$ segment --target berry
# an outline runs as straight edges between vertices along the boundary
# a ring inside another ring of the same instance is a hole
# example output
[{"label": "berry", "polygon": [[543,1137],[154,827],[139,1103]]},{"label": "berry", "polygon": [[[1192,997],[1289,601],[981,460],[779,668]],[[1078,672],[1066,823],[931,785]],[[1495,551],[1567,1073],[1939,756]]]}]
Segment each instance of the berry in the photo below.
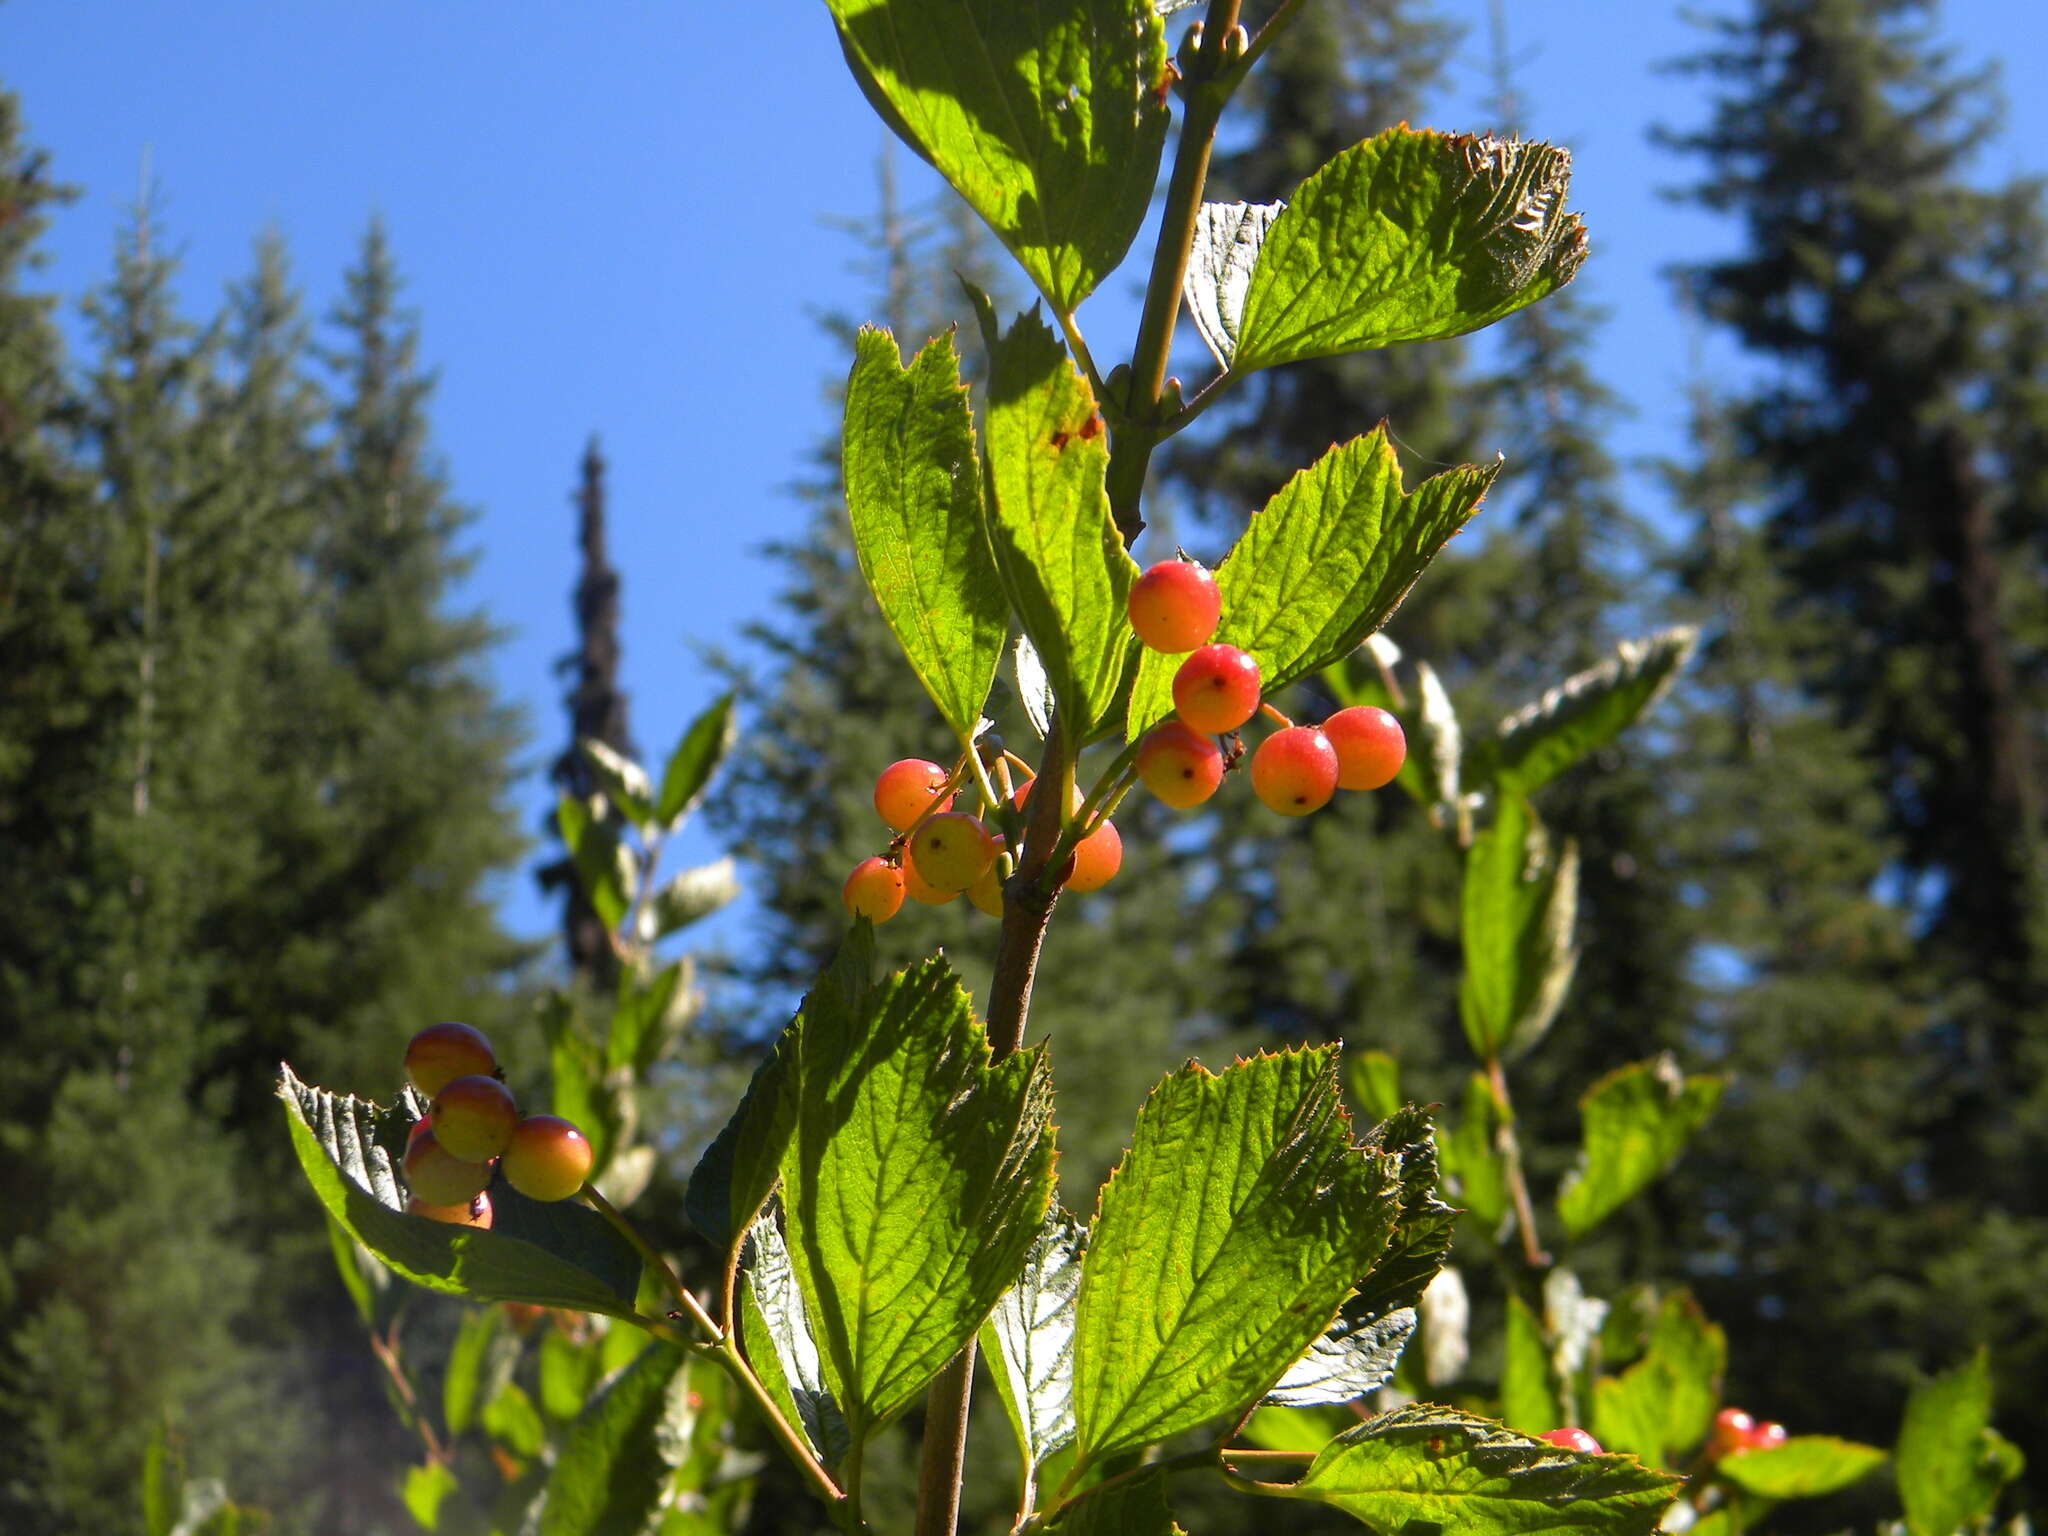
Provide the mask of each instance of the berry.
[{"label": "berry", "polygon": [[937,906],[946,904],[956,899],[961,892],[941,890],[929,883],[917,868],[915,861],[906,851],[901,868],[905,892],[910,899],[924,905]]},{"label": "berry", "polygon": [[414,1088],[424,1097],[431,1099],[450,1081],[464,1075],[493,1075],[498,1068],[489,1042],[481,1032],[458,1022],[441,1022],[419,1031],[409,1043],[404,1060],[405,1069]]},{"label": "berry", "polygon": [[512,1094],[497,1078],[473,1074],[452,1080],[434,1098],[434,1135],[445,1152],[466,1162],[483,1162],[502,1153],[518,1115]]},{"label": "berry", "polygon": [[876,923],[886,922],[900,910],[905,893],[904,871],[878,857],[870,857],[855,867],[843,886],[842,898],[848,912],[855,917],[865,917]]},{"label": "berry", "polygon": [[1222,779],[1223,765],[1221,752],[1212,740],[1176,720],[1155,728],[1144,739],[1135,760],[1140,778],[1157,798],[1175,809],[1190,809],[1211,797]]},{"label": "berry", "polygon": [[1257,711],[1260,694],[1260,673],[1256,661],[1240,648],[1222,644],[1208,644],[1194,651],[1179,667],[1171,687],[1177,715],[1191,729],[1208,734],[1221,734],[1238,729]]},{"label": "berry", "polygon": [[1537,1439],[1568,1450],[1585,1454],[1601,1454],[1602,1450],[1597,1441],[1585,1430],[1575,1427],[1563,1427],[1537,1435]]},{"label": "berry", "polygon": [[[873,794],[874,805],[882,820],[896,833],[908,830],[945,789],[949,776],[944,767],[927,760],[911,758],[894,762],[877,777]],[[954,797],[950,794],[935,808],[941,812],[950,809]]]},{"label": "berry", "polygon": [[414,1196],[407,1201],[406,1213],[446,1223],[461,1225],[488,1230],[492,1224],[492,1206],[487,1194],[479,1192],[469,1202],[446,1205],[429,1204]]},{"label": "berry", "polygon": [[431,1131],[433,1122],[431,1112],[414,1121],[409,1128],[405,1151],[409,1152],[419,1139]]},{"label": "berry", "polygon": [[1785,1444],[1788,1438],[1788,1432],[1783,1424],[1775,1421],[1767,1421],[1759,1424],[1751,1436],[1749,1449],[1770,1449]]},{"label": "berry", "polygon": [[986,915],[1000,919],[1003,914],[1003,879],[999,865],[992,864],[988,870],[969,887],[966,894],[971,904]]},{"label": "berry", "polygon": [[1385,710],[1366,705],[1342,709],[1324,721],[1322,729],[1336,752],[1339,766],[1338,787],[1349,790],[1375,790],[1394,780],[1407,756],[1404,732],[1397,718]]},{"label": "berry", "polygon": [[1153,565],[1138,578],[1130,592],[1127,606],[1130,623],[1144,645],[1162,653],[1184,653],[1203,645],[1214,634],[1220,615],[1221,600],[1215,578],[1199,564],[1177,558]]},{"label": "berry", "polygon": [[490,1178],[489,1164],[458,1159],[442,1147],[431,1131],[420,1136],[406,1152],[401,1166],[412,1197],[424,1204],[444,1207],[466,1204],[483,1191]]},{"label": "berry", "polygon": [[1111,823],[1104,821],[1095,832],[1083,839],[1075,846],[1071,869],[1064,882],[1064,889],[1075,892],[1087,892],[1099,889],[1116,875],[1121,865],[1122,851],[1120,835]]},{"label": "berry", "polygon": [[1711,1460],[1751,1447],[1757,1427],[1754,1418],[1742,1409],[1723,1408],[1715,1417],[1713,1430],[1707,1448],[1707,1455]]},{"label": "berry", "polygon": [[910,845],[910,854],[924,880],[939,891],[961,892],[969,888],[994,862],[1001,844],[973,815],[951,811],[928,819],[914,836]]},{"label": "berry", "polygon": [[1289,726],[1263,740],[1252,757],[1251,772],[1254,793],[1269,808],[1282,815],[1297,816],[1309,814],[1327,804],[1338,785],[1339,765],[1336,751],[1320,729],[1308,726]]},{"label": "berry", "polygon": [[500,1164],[506,1179],[516,1191],[534,1200],[551,1202],[567,1199],[581,1189],[593,1166],[594,1152],[588,1140],[574,1124],[551,1115],[535,1115],[518,1121]]}]

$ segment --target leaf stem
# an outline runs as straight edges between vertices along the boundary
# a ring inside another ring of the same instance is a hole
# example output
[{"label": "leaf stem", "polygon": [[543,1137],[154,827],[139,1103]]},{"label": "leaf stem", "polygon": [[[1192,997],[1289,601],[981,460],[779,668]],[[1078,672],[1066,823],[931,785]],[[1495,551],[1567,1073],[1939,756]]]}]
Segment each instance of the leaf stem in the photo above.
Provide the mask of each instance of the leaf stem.
[{"label": "leaf stem", "polygon": [[1515,1212],[1524,1262],[1531,1271],[1540,1272],[1550,1264],[1550,1258],[1541,1246],[1515,1128],[1513,1108],[1504,1071],[1498,1053],[1488,1057],[1485,1065],[1488,1087],[1502,1119],[1497,1141]]},{"label": "leaf stem", "polygon": [[586,1184],[581,1192],[588,1203],[631,1244],[644,1261],[663,1279],[682,1305],[681,1309],[705,1334],[709,1342],[718,1343],[725,1337],[724,1332],[705,1310],[697,1298],[682,1282],[668,1262],[626,1218],[592,1184]]},{"label": "leaf stem", "polygon": [[1226,42],[1237,28],[1241,0],[1209,0],[1201,40],[1182,85],[1185,109],[1148,283],[1121,421],[1113,427],[1107,489],[1116,524],[1128,546],[1145,526],[1139,507],[1151,453],[1163,436],[1158,415],[1184,281],[1217,125],[1236,78],[1233,61],[1225,58]]}]

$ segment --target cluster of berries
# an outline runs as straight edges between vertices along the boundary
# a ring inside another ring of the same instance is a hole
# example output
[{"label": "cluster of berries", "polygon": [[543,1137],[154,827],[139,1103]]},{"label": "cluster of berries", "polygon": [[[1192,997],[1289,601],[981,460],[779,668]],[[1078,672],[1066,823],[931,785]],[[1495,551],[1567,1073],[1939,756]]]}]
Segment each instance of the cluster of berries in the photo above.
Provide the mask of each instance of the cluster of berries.
[{"label": "cluster of berries", "polygon": [[1769,1421],[1759,1423],[1750,1413],[1738,1408],[1725,1408],[1716,1415],[1713,1430],[1704,1452],[1707,1461],[1715,1461],[1739,1452],[1774,1448],[1787,1442],[1788,1432],[1783,1424]]},{"label": "cluster of berries", "polygon": [[1171,685],[1176,717],[1148,733],[1136,757],[1137,773],[1154,795],[1177,810],[1194,807],[1213,795],[1230,761],[1213,738],[1234,734],[1263,709],[1282,727],[1261,742],[1251,757],[1253,791],[1270,810],[1289,816],[1307,815],[1327,805],[1339,788],[1371,791],[1392,781],[1406,758],[1405,736],[1397,719],[1385,710],[1363,706],[1342,709],[1318,725],[1295,724],[1261,701],[1261,676],[1255,658],[1236,646],[1210,643],[1221,616],[1221,595],[1212,575],[1193,561],[1178,559],[1154,564],[1134,583],[1129,600],[1129,618],[1142,643],[1157,652],[1186,655]]},{"label": "cluster of berries", "polygon": [[418,1032],[409,1043],[403,1063],[413,1087],[431,1103],[430,1112],[412,1126],[401,1166],[409,1189],[408,1213],[481,1229],[492,1226],[492,1207],[486,1191],[494,1165],[517,1192],[539,1201],[562,1201],[581,1189],[593,1165],[593,1147],[573,1123],[550,1115],[520,1116],[485,1035],[466,1024],[444,1021]]}]

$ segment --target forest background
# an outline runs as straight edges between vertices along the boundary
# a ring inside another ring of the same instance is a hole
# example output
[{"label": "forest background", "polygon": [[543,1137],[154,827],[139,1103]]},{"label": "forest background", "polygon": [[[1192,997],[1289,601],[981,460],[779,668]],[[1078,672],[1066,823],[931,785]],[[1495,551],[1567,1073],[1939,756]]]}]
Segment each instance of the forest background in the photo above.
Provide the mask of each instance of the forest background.
[{"label": "forest background", "polygon": [[[141,1444],[168,1414],[192,1457],[294,1528],[368,1529],[339,1490],[390,1483],[390,1420],[278,1133],[267,1073],[286,1054],[327,1081],[382,1093],[395,1044],[425,1020],[459,1015],[516,1038],[540,978],[564,967],[534,870],[567,685],[588,729],[656,752],[714,691],[741,687],[742,753],[687,859],[737,847],[746,895],[721,926],[703,1052],[673,1090],[683,1168],[707,1098],[786,1009],[836,932],[838,875],[866,847],[862,785],[888,759],[939,747],[864,604],[836,523],[829,461],[845,320],[885,318],[909,336],[957,319],[948,272],[982,257],[900,153],[878,194],[877,143],[820,17],[667,14],[484,27],[447,12],[210,7],[204,17],[18,1],[0,9],[0,207],[0,1392],[0,1525],[29,1532],[132,1528]],[[2001,126],[1992,59],[2019,85],[2048,69],[2048,42],[2012,8],[1854,0],[1725,8],[1727,31],[1618,5],[1544,6],[1544,32],[1498,37],[1483,5],[1322,6],[1250,101],[1265,147],[1223,159],[1214,196],[1260,198],[1387,122],[1516,129],[1573,145],[1596,254],[1569,297],[1487,338],[1308,370],[1249,398],[1162,467],[1157,542],[1214,554],[1287,464],[1388,414],[1412,466],[1505,451],[1503,490],[1389,631],[1447,673],[1469,718],[1657,623],[1703,622],[1710,644],[1645,744],[1582,769],[1555,818],[1586,850],[1586,955],[1556,1081],[1659,1047],[1739,1077],[1718,1121],[1658,1197],[1588,1264],[1596,1284],[1682,1275],[1731,1332],[1732,1398],[1801,1427],[1886,1439],[1914,1373],[1999,1344],[2005,1431],[2048,1467],[2048,1420],[2025,1384],[2048,1372],[2048,1088],[2038,813],[2048,640],[2048,377],[2039,93],[2019,89]],[[1181,1056],[1312,1034],[1397,1051],[1417,1088],[1445,1098],[1456,922],[1420,826],[1389,804],[1282,830],[1226,811],[1128,872],[1048,975],[1039,1019],[1059,1036],[1074,1186],[1099,1172],[1143,1087]],[[953,908],[888,930],[904,955],[942,938],[970,971],[988,938]],[[593,429],[616,467],[612,494],[562,503]],[[1649,66],[1710,49],[1724,66],[1674,77]],[[1534,1112],[1570,1127],[1565,1090]],[[1088,323],[1120,329],[1117,292]]]}]

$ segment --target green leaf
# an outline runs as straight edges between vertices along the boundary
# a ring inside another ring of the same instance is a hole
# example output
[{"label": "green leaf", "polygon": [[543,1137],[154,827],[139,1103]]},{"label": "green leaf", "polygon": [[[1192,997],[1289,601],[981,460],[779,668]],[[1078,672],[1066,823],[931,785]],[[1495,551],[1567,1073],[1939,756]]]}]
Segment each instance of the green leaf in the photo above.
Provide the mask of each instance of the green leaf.
[{"label": "green leaf", "polygon": [[432,1463],[408,1468],[402,1485],[401,1496],[408,1512],[424,1531],[438,1531],[442,1504],[460,1488],[456,1474],[444,1463]]},{"label": "green leaf", "polygon": [[679,872],[644,902],[639,915],[640,939],[649,945],[694,923],[726,906],[740,894],[734,861],[728,857]]},{"label": "green leaf", "polygon": [[988,535],[1002,582],[1025,633],[1033,644],[1070,730],[1083,740],[1110,709],[1139,646],[1126,617],[1128,594],[1138,572],[1111,515],[1104,484],[1108,455],[1107,435],[1088,385],[1073,369],[1058,338],[1035,313],[1019,315],[1006,334],[994,338],[992,314],[982,310],[990,357],[985,415],[991,500],[987,510]]},{"label": "green leaf", "polygon": [[1491,744],[1489,766],[1503,783],[1530,793],[1612,740],[1644,714],[1666,690],[1695,651],[1698,635],[1692,627],[1677,627],[1619,645],[1613,658],[1573,677],[1501,722],[1496,741]]},{"label": "green leaf", "polygon": [[1543,1341],[1540,1322],[1533,1310],[1519,1297],[1511,1294],[1508,1298],[1501,1380],[1502,1418],[1512,1428],[1535,1435],[1560,1427],[1564,1422],[1552,1380],[1549,1352]]},{"label": "green leaf", "polygon": [[539,1456],[547,1442],[546,1428],[538,1411],[528,1394],[517,1384],[508,1382],[486,1403],[481,1416],[482,1426],[489,1435],[523,1460]]},{"label": "green leaf", "polygon": [[1063,0],[1055,5],[960,4],[955,0],[829,0],[853,75],[885,121],[911,148],[934,166],[1005,244],[1059,313],[1070,313],[1121,260],[1142,223],[1153,192],[1168,119],[1163,88],[1169,78],[1163,24],[1150,0]]},{"label": "green leaf", "polygon": [[[1467,466],[1446,470],[1404,493],[1400,468],[1383,424],[1370,434],[1332,449],[1289,480],[1250,524],[1216,574],[1224,614],[1214,639],[1247,650],[1259,664],[1262,690],[1269,695],[1346,657],[1388,618],[1441,546],[1469,520],[1499,468]],[[1171,682],[1184,657],[1146,650],[1140,662],[1128,716],[1128,734],[1134,738],[1172,712]]]},{"label": "green leaf", "polygon": [[1349,1053],[1344,1059],[1345,1083],[1351,1102],[1367,1115],[1377,1120],[1383,1120],[1399,1111],[1404,1102],[1400,1095],[1398,1065],[1392,1054],[1377,1049]]},{"label": "green leaf", "polygon": [[1440,1173],[1431,1112],[1411,1105],[1395,1111],[1363,1139],[1366,1150],[1398,1156],[1398,1212],[1386,1247],[1343,1308],[1343,1316],[1355,1322],[1383,1317],[1398,1309],[1414,1306],[1445,1262],[1458,1213],[1437,1197]]},{"label": "green leaf", "polygon": [[1887,1458],[1880,1448],[1828,1436],[1793,1436],[1776,1447],[1738,1452],[1723,1458],[1716,1466],[1720,1476],[1744,1490],[1774,1500],[1824,1496],[1852,1486],[1877,1469]]},{"label": "green leaf", "polygon": [[906,369],[889,332],[863,327],[846,393],[843,438],[845,494],[859,565],[886,621],[921,683],[957,736],[966,741],[979,722],[1009,630],[1009,613],[983,527],[982,480],[967,396],[951,334],[932,339]]},{"label": "green leaf", "polygon": [[1468,1077],[1458,1122],[1452,1134],[1440,1143],[1443,1168],[1454,1184],[1453,1196],[1487,1229],[1497,1229],[1505,1215],[1509,1200],[1502,1164],[1494,1146],[1494,1133],[1499,1123],[1498,1111],[1484,1075],[1475,1072]]},{"label": "green leaf", "polygon": [[330,1247],[337,1271],[363,1323],[372,1330],[378,1328],[381,1294],[388,1286],[388,1278],[365,1263],[368,1254],[332,1216],[326,1218]]},{"label": "green leaf", "polygon": [[538,1528],[539,1536],[639,1536],[650,1520],[670,1468],[659,1444],[672,1393],[682,1385],[685,1357],[681,1348],[657,1343],[595,1394],[569,1429],[546,1486]]},{"label": "green leaf", "polygon": [[1459,995],[1461,1020],[1470,1046],[1482,1060],[1518,1054],[1539,1040],[1556,1016],[1575,969],[1578,953],[1571,940],[1576,917],[1578,864],[1575,845],[1568,841],[1561,852],[1553,851],[1547,834],[1524,796],[1511,791],[1500,797],[1493,826],[1475,837],[1466,854],[1461,894],[1461,937],[1464,953]]},{"label": "green leaf", "polygon": [[810,1011],[852,1013],[865,1009],[874,963],[873,925],[857,921],[849,929],[830,965],[818,978],[797,1017],[756,1070],[739,1105],[694,1168],[686,1193],[685,1214],[698,1231],[729,1257],[736,1252],[777,1181],[780,1161],[793,1129],[795,1109],[787,1095],[788,1083],[784,1059]]},{"label": "green leaf", "polygon": [[443,1417],[450,1438],[461,1436],[473,1421],[483,1367],[492,1339],[498,1330],[502,1315],[497,1308],[478,1308],[470,1311],[463,1319],[449,1353],[443,1381]]},{"label": "green leaf", "polygon": [[1196,328],[1220,364],[1228,367],[1236,351],[1244,305],[1256,259],[1267,233],[1283,206],[1279,204],[1205,203],[1200,207],[1182,290]]},{"label": "green leaf", "polygon": [[1471,1536],[1500,1536],[1566,1530],[1594,1536],[1648,1536],[1677,1493],[1682,1480],[1644,1468],[1625,1456],[1579,1456],[1451,1408],[1417,1403],[1364,1422],[1326,1447],[1298,1482],[1287,1485],[1230,1481],[1241,1490],[1330,1504],[1384,1533],[1432,1530]]},{"label": "green leaf", "polygon": [[1261,1406],[1249,1419],[1237,1439],[1243,1444],[1265,1449],[1315,1452],[1357,1421],[1353,1414],[1335,1406],[1300,1408]]},{"label": "green leaf", "polygon": [[931,1380],[975,1335],[1004,1291],[1016,1281],[1048,1208],[1054,1184],[1050,1082],[1044,1050],[1023,1051],[992,1065],[985,1030],[944,960],[934,959],[882,981],[853,1009],[810,1005],[778,1049],[795,1120],[780,1162],[785,1239],[823,1366],[856,1445],[917,1400]]},{"label": "green leaf", "polygon": [[644,982],[630,974],[621,978],[605,1043],[606,1070],[633,1069],[641,1072],[652,1066],[665,1042],[663,1023],[674,1007],[679,992],[686,991],[692,966],[685,958],[661,968]]},{"label": "green leaf", "polygon": [[1947,1536],[1970,1527],[1992,1512],[2000,1489],[2023,1469],[2017,1451],[1989,1428],[1992,1386],[1987,1353],[1981,1347],[1967,1364],[1918,1386],[1910,1397],[1894,1453],[1896,1477],[1910,1536]]},{"label": "green leaf", "polygon": [[1307,1407],[1352,1402],[1390,1382],[1418,1322],[1414,1308],[1404,1307],[1382,1316],[1355,1322],[1342,1316],[1292,1364],[1261,1401],[1265,1404],[1284,1407]]},{"label": "green leaf", "polygon": [[547,1417],[558,1420],[573,1420],[579,1415],[601,1375],[597,1350],[577,1341],[561,1330],[550,1327],[543,1333],[538,1352],[537,1384],[540,1408]]},{"label": "green leaf", "polygon": [[807,1318],[780,1225],[781,1207],[773,1204],[750,1229],[743,1320],[745,1352],[791,1422],[799,1425],[816,1454],[829,1466],[837,1465],[853,1443],[848,1426],[825,1376],[821,1356]]},{"label": "green leaf", "polygon": [[1537,300],[1570,280],[1585,256],[1585,232],[1578,215],[1565,211],[1571,164],[1569,152],[1551,145],[1413,131],[1400,126],[1344,151],[1302,184],[1266,234],[1246,293],[1233,371],[1241,374],[1271,365],[1471,332]]},{"label": "green leaf", "polygon": [[556,821],[562,840],[570,853],[579,885],[605,927],[615,929],[626,913],[634,891],[637,876],[631,854],[622,842],[618,822],[593,817],[588,804],[566,793],[559,798]]},{"label": "green leaf", "polygon": [[1670,1052],[1621,1068],[1596,1082],[1580,1100],[1584,1143],[1577,1166],[1560,1191],[1556,1206],[1567,1233],[1576,1240],[1660,1176],[1715,1107],[1723,1087],[1723,1079],[1704,1076],[1685,1077]]},{"label": "green leaf", "polygon": [[143,1509],[145,1536],[169,1536],[174,1524],[184,1477],[183,1458],[173,1445],[166,1427],[160,1422],[152,1428],[146,1447],[141,1477],[141,1501]]},{"label": "green leaf", "polygon": [[1340,1303],[1384,1251],[1399,1208],[1397,1158],[1351,1147],[1337,1089],[1337,1054],[1326,1048],[1257,1056],[1214,1076],[1195,1062],[1162,1080],[1142,1107],[1128,1152],[1102,1190],[1076,1305],[1075,1394],[1078,1463],[1085,1466],[1253,1406],[1334,1320]]},{"label": "green leaf", "polygon": [[1049,1529],[1063,1536],[1185,1536],[1172,1518],[1166,1495],[1166,1473],[1153,1468],[1127,1480],[1108,1483],[1067,1502]]},{"label": "green leaf", "polygon": [[427,1288],[483,1301],[517,1301],[631,1317],[640,1268],[639,1255],[597,1214],[578,1202],[539,1203],[526,1199],[499,1179],[490,1190],[495,1223],[489,1231],[458,1227],[403,1213],[404,1198],[389,1151],[377,1144],[377,1128],[388,1112],[359,1099],[334,1095],[301,1083],[286,1067],[279,1086],[300,1166],[329,1214],[399,1276]]},{"label": "green leaf", "polygon": [[1705,1440],[1719,1401],[1726,1356],[1725,1334],[1706,1318],[1690,1295],[1680,1290],[1666,1297],[1652,1326],[1645,1354],[1619,1376],[1603,1378],[1595,1386],[1591,1430],[1607,1449],[1635,1453],[1652,1465],[1665,1466]]},{"label": "green leaf", "polygon": [[644,829],[653,814],[652,787],[645,770],[640,765],[597,738],[585,737],[577,745],[607,797],[636,829]]},{"label": "green leaf", "polygon": [[733,712],[734,695],[730,691],[717,698],[688,726],[666,764],[654,817],[665,830],[673,831],[698,804],[710,780],[733,741],[736,728]]},{"label": "green leaf", "polygon": [[1027,1254],[1019,1281],[1001,1296],[981,1332],[983,1350],[1028,1472],[1073,1438],[1073,1355],[1075,1315],[1085,1234],[1073,1217],[1054,1204]]}]

